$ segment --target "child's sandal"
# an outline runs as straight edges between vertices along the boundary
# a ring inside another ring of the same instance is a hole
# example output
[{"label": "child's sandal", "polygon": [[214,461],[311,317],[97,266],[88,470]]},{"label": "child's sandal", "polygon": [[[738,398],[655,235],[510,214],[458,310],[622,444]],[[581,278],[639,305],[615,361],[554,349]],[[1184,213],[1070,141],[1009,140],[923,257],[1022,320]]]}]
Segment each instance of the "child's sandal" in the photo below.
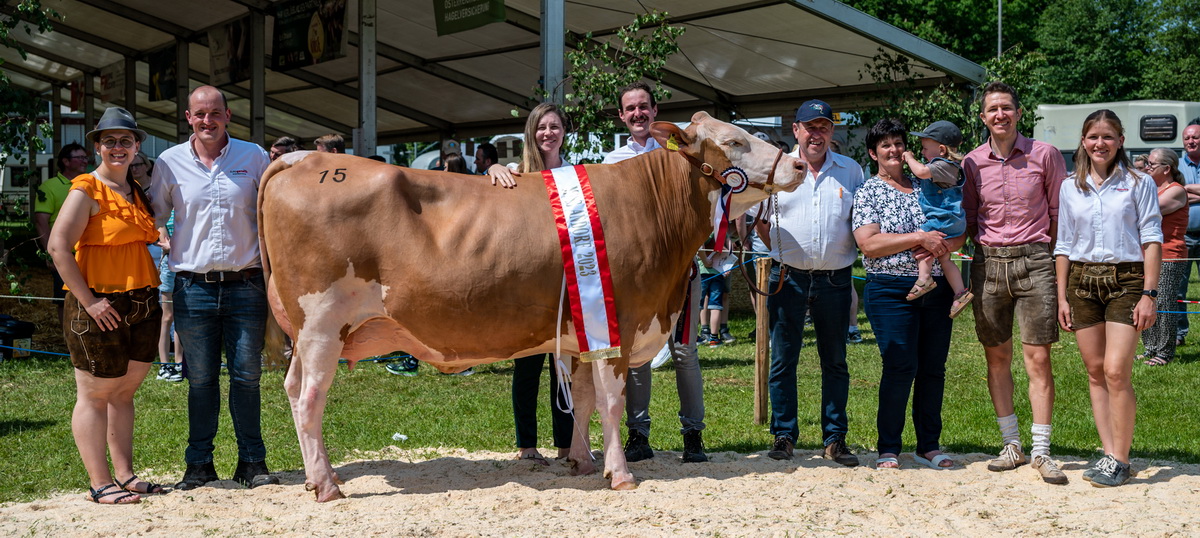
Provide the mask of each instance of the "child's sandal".
[{"label": "child's sandal", "polygon": [[949,316],[952,319],[956,317],[964,311],[967,306],[972,302],[974,295],[969,289],[965,289],[955,297]]},{"label": "child's sandal", "polygon": [[918,280],[913,287],[908,293],[905,300],[912,301],[928,293],[937,287],[937,283],[931,278],[930,279],[923,281]]}]

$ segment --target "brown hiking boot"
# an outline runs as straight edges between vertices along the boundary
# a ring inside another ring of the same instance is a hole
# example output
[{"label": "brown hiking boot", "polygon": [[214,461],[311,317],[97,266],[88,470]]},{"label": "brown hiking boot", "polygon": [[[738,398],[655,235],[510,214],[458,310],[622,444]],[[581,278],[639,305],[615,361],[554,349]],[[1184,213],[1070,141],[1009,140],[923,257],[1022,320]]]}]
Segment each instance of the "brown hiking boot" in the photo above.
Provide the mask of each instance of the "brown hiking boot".
[{"label": "brown hiking boot", "polygon": [[834,461],[839,464],[849,467],[853,467],[859,465],[859,459],[854,454],[850,453],[845,444],[844,440],[839,439],[825,446],[823,456],[825,459]]},{"label": "brown hiking boot", "polygon": [[791,438],[785,435],[776,436],[772,449],[768,453],[768,457],[777,460],[789,460],[793,459],[794,443]]}]

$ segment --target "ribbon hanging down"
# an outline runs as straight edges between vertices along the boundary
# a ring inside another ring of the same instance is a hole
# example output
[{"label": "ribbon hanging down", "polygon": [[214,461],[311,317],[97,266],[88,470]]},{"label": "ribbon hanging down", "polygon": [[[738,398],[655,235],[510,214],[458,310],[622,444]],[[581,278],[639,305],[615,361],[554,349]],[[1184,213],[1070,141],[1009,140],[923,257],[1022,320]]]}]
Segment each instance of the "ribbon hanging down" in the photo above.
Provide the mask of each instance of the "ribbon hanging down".
[{"label": "ribbon hanging down", "polygon": [[579,343],[581,361],[591,361],[620,357],[620,339],[611,274],[601,224],[591,186],[584,165],[545,170],[542,173],[559,234],[566,279],[568,300]]},{"label": "ribbon hanging down", "polygon": [[714,252],[719,253],[724,251],[728,232],[730,204],[732,195],[743,192],[748,184],[745,172],[740,168],[731,166],[723,171],[721,175],[724,182],[721,186],[720,195],[713,216],[714,238]]}]

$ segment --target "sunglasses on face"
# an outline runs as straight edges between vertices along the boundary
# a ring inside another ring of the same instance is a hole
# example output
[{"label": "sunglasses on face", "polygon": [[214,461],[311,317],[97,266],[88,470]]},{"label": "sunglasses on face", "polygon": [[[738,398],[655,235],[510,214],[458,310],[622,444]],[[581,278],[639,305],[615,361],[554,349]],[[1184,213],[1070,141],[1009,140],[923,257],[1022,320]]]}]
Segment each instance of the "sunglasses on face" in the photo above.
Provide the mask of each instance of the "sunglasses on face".
[{"label": "sunglasses on face", "polygon": [[105,138],[100,141],[100,144],[106,148],[113,149],[119,145],[121,147],[127,149],[133,147],[136,142],[136,140],[132,138],[123,138],[119,139],[115,138]]}]

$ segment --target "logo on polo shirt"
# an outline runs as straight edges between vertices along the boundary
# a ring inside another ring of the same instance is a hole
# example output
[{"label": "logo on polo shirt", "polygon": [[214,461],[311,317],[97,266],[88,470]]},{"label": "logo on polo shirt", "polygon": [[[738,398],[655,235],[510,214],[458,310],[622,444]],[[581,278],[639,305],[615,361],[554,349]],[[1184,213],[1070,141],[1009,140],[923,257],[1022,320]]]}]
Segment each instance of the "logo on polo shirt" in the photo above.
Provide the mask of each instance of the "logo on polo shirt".
[{"label": "logo on polo shirt", "polygon": [[248,170],[242,169],[238,170],[233,170],[228,172],[229,175],[234,176],[245,176],[249,175],[249,174]]}]

